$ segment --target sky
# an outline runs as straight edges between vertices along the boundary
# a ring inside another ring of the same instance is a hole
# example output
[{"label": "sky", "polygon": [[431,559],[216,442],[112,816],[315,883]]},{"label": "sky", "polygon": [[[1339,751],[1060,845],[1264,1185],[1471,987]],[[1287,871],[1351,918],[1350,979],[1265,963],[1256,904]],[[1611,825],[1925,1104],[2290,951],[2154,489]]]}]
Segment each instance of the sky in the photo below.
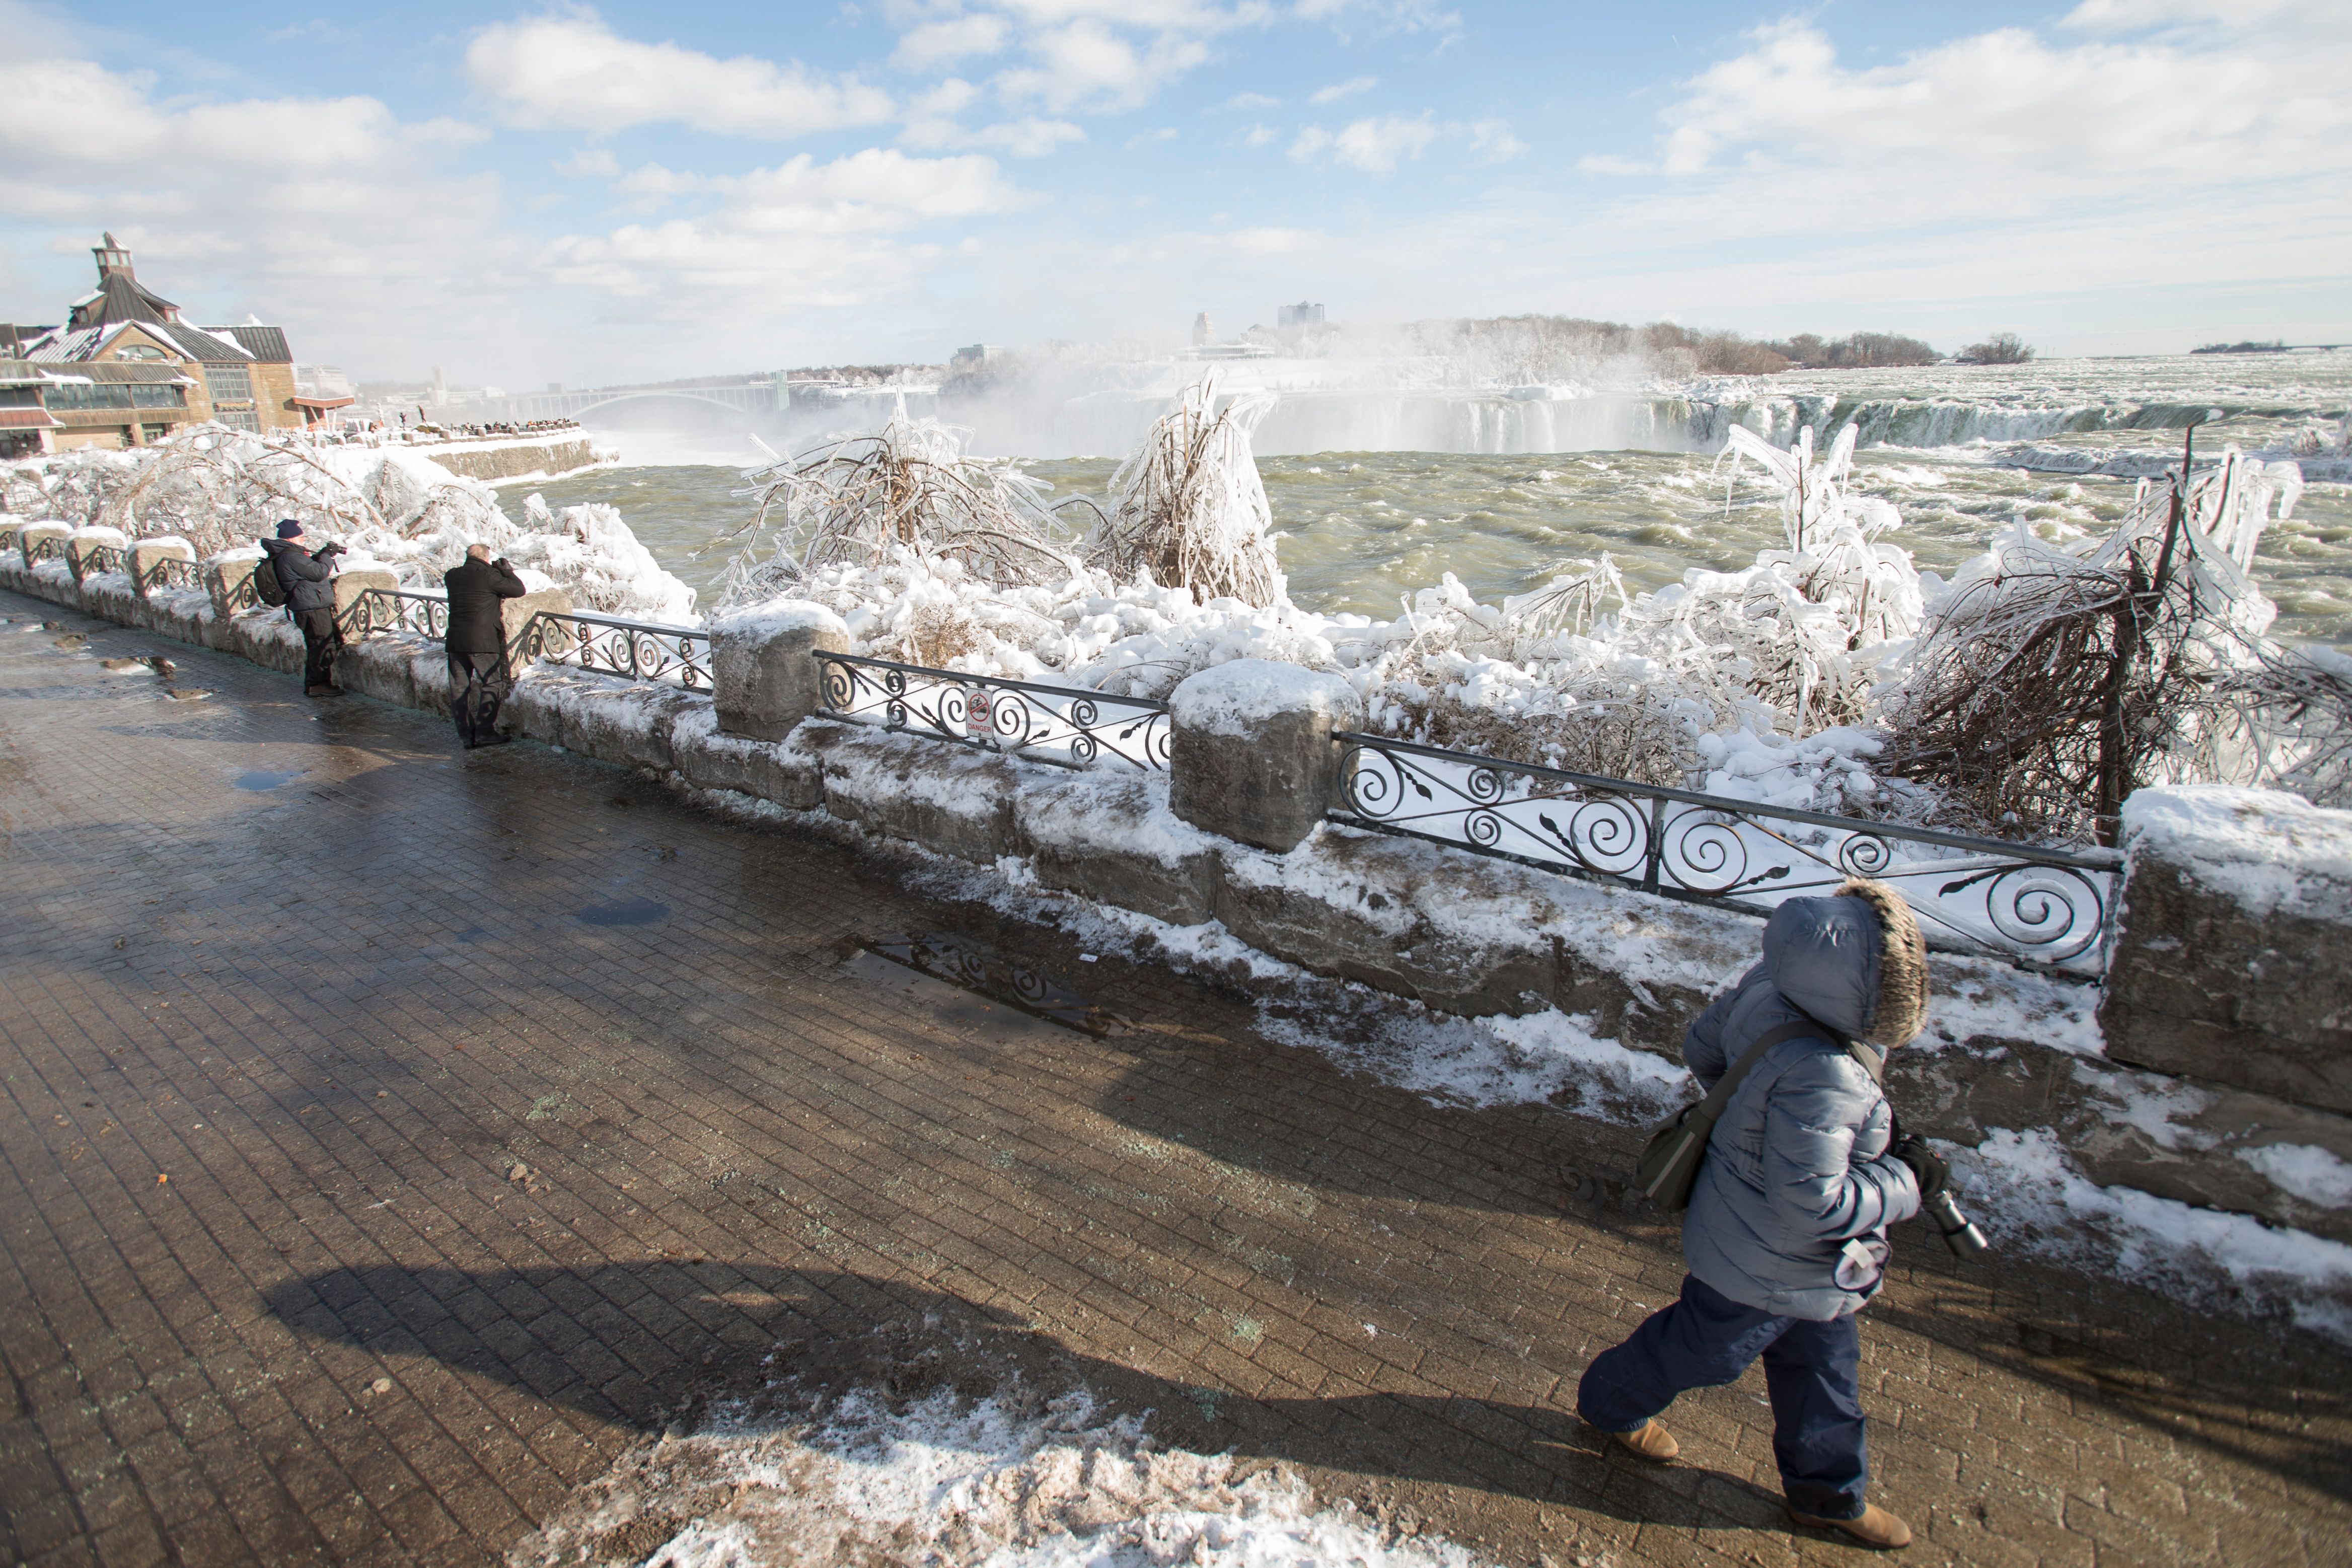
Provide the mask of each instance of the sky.
[{"label": "sky", "polygon": [[53,323],[95,277],[89,251],[106,229],[135,251],[140,278],[202,320],[283,324],[299,357],[360,376],[530,387],[942,357],[969,341],[1178,344],[1202,309],[1228,335],[1303,298],[1351,323],[1541,312],[1782,334],[1903,330],[1945,349],[2013,329],[2048,354],[2171,352],[2221,338],[2352,343],[2352,7],[2338,0],[2086,0],[2068,5],[1480,4],[1423,0],[865,0],[823,5],[403,5],[315,10],[121,0],[99,9],[0,0],[0,320]]}]

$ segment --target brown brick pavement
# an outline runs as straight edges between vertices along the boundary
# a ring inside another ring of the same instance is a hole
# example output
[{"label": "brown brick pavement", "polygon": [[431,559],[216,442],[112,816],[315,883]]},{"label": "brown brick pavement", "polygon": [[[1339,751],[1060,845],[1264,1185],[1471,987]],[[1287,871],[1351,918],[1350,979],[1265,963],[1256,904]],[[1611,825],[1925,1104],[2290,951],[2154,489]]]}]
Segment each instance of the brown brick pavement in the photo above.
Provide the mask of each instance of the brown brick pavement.
[{"label": "brown brick pavement", "polygon": [[[308,705],[289,679],[173,646],[192,703],[93,660],[155,644],[90,621],[86,653],[25,627],[58,611],[0,599],[0,1490],[8,1552],[23,1563],[467,1562],[494,1558],[682,1398],[880,1322],[974,1317],[1065,1356],[1114,1396],[1153,1406],[1167,1441],[1296,1461],[1329,1494],[1421,1514],[1500,1560],[1780,1563],[1853,1555],[1776,1527],[1766,1414],[1756,1378],[1676,1407],[1690,1464],[1654,1472],[1601,1452],[1564,1412],[1581,1365],[1676,1285],[1672,1233],[1589,1200],[1630,1156],[1626,1136],[1546,1112],[1444,1112],[1252,1038],[1244,1001],[1117,960],[1082,966],[1066,936],[926,903],[882,859],[692,811],[650,783],[530,745],[461,758],[437,724],[354,698]],[[1864,1340],[1880,1496],[1924,1529],[1915,1563],[2341,1562],[2347,1559],[2347,1358],[2312,1341],[2195,1317],[2143,1292],[2008,1263],[1959,1272],[1915,1228]],[[845,940],[909,927],[972,929],[1158,1032],[1113,1040],[1002,1026],[840,963]]]}]

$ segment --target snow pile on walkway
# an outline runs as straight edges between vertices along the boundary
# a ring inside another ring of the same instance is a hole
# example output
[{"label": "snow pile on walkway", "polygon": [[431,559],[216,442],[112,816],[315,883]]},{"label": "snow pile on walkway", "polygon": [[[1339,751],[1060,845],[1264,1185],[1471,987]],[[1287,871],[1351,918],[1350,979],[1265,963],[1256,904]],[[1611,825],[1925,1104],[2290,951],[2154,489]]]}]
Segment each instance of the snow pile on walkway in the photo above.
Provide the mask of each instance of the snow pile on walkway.
[{"label": "snow pile on walkway", "polygon": [[1283,1467],[1245,1475],[1234,1457],[1159,1449],[1139,1416],[1103,1417],[1087,1389],[1076,1389],[1024,1416],[1011,1397],[968,1400],[946,1387],[908,1403],[856,1389],[818,1414],[777,1422],[747,1418],[745,1406],[720,1406],[700,1430],[637,1448],[509,1555],[509,1563],[554,1564],[625,1558],[650,1568],[743,1568],[784,1563],[888,1564],[987,1563],[992,1568],[1144,1568],[1181,1563],[1224,1568],[1272,1568],[1308,1563],[1364,1564],[1366,1568],[1469,1568],[1471,1554],[1439,1537],[1394,1537],[1346,1506],[1320,1511],[1306,1484]]},{"label": "snow pile on walkway", "polygon": [[0,468],[0,508],[26,517],[115,528],[134,538],[173,534],[188,539],[201,558],[249,546],[289,517],[303,522],[314,540],[339,539],[349,550],[346,566],[365,562],[395,570],[404,587],[438,590],[440,574],[457,564],[475,542],[511,559],[533,585],[569,589],[577,607],[637,619],[683,622],[694,621],[694,591],[659,565],[611,506],[575,506],[552,513],[536,494],[527,497],[520,523],[504,513],[497,491],[481,481],[455,476],[417,449],[322,445],[205,425],[148,447],[114,451],[89,448]]}]

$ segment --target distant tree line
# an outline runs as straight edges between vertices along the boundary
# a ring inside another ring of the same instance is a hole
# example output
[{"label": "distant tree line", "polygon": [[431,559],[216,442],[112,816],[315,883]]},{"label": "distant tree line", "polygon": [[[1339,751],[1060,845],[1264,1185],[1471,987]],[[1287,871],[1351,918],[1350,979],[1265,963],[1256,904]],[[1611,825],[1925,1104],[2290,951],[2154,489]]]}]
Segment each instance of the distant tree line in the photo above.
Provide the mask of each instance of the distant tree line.
[{"label": "distant tree line", "polygon": [[[1926,365],[1945,357],[1923,340],[1892,332],[1860,331],[1832,340],[1810,332],[1778,340],[1753,339],[1734,331],[1694,329],[1665,321],[1639,326],[1579,318],[1519,316],[1476,319],[1416,321],[1404,329],[1411,350],[1482,361],[1496,378],[1536,382],[1574,378],[1604,361],[1644,358],[1669,374],[1770,374],[1793,368],[1860,369]],[[2034,350],[2014,333],[2003,332],[1961,350],[1956,357],[1968,364],[2016,364],[2031,361]]]},{"label": "distant tree line", "polygon": [[2226,353],[2261,353],[2285,352],[2287,347],[2282,339],[2267,342],[2242,340],[2236,343],[2210,343],[2198,347],[2190,351],[2201,354]]}]

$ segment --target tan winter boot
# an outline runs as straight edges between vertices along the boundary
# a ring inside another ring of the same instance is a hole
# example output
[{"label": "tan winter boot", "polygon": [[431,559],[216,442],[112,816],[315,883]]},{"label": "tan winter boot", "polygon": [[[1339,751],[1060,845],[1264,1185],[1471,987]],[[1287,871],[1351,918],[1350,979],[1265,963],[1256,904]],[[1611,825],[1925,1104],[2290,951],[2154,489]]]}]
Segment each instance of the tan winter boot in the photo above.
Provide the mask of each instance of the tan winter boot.
[{"label": "tan winter boot", "polygon": [[1655,1464],[1669,1463],[1679,1456],[1679,1444],[1654,1417],[1633,1431],[1609,1434],[1613,1440],[1644,1461]]},{"label": "tan winter boot", "polygon": [[1791,1522],[1808,1528],[1837,1531],[1858,1544],[1875,1550],[1899,1550],[1910,1544],[1913,1538],[1908,1525],[1897,1516],[1873,1504],[1866,1504],[1864,1514],[1852,1520],[1833,1520],[1804,1514],[1790,1506],[1786,1514]]}]

